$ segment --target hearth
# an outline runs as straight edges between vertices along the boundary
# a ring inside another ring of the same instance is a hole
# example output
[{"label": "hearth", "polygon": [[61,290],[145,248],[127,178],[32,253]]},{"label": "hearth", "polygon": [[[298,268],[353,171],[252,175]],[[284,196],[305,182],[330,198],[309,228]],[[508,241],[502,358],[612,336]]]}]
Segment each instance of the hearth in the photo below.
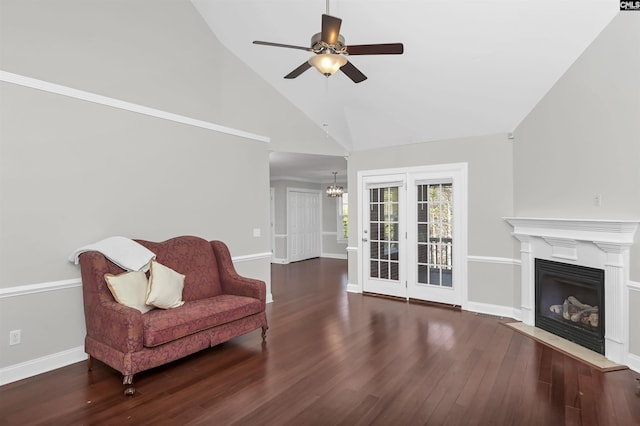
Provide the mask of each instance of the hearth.
[{"label": "hearth", "polygon": [[601,354],[605,355],[605,303],[604,296],[605,270],[536,258],[535,263],[535,322],[536,326]]}]

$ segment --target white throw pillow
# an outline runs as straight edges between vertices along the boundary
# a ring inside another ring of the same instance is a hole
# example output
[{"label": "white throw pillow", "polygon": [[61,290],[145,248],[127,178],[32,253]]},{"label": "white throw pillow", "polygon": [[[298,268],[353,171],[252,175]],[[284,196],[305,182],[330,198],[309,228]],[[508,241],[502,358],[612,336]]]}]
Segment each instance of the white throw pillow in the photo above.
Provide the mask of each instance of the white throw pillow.
[{"label": "white throw pillow", "polygon": [[161,264],[152,259],[151,265],[149,281],[145,300],[148,305],[152,305],[159,308],[166,309],[178,307],[183,305],[182,294],[185,276],[175,271],[168,267]]},{"label": "white throw pillow", "polygon": [[115,300],[119,303],[138,310],[143,313],[145,313],[155,308],[144,303],[148,285],[148,281],[144,272],[141,271],[125,272],[119,275],[107,274],[104,275],[105,281]]}]

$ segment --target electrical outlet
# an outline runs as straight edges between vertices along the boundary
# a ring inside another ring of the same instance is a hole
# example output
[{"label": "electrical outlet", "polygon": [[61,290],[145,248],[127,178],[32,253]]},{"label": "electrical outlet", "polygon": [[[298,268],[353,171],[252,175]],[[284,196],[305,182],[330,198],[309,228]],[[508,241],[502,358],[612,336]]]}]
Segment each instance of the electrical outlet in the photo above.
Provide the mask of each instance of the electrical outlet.
[{"label": "electrical outlet", "polygon": [[9,332],[9,345],[16,345],[21,343],[21,330],[13,330]]},{"label": "electrical outlet", "polygon": [[595,194],[593,198],[593,205],[599,207],[601,206],[602,202],[602,195],[600,194]]}]

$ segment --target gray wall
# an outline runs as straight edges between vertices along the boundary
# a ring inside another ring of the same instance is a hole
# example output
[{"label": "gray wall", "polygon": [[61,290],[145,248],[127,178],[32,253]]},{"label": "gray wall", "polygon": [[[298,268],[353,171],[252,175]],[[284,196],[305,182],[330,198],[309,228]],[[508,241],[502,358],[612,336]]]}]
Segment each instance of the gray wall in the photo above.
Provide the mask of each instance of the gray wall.
[{"label": "gray wall", "polygon": [[[640,14],[620,12],[515,130],[514,155],[514,210],[516,215],[526,217],[544,217],[640,220],[640,81],[637,77],[640,73]],[[640,236],[636,233],[636,243],[631,249],[631,281],[640,282]],[[632,317],[630,322],[632,354],[640,355],[640,334],[637,323]],[[628,311],[632,313],[640,310],[638,292],[633,290]],[[602,195],[602,206],[593,206],[593,197],[597,194]]]},{"label": "gray wall", "polygon": [[[73,249],[113,234],[158,241],[185,233],[228,242],[233,256],[251,256],[270,252],[268,150],[292,151],[342,155],[345,150],[219,44],[193,6],[187,1],[156,0],[118,1],[22,1],[2,0],[0,31],[0,70],[270,137],[269,144],[7,83],[0,83],[0,290],[7,289],[0,299],[0,368],[80,348],[85,337],[80,287],[17,296],[13,290],[41,285],[47,288],[61,282],[79,282],[79,269],[66,260]],[[238,269],[270,283],[270,266],[268,257],[239,263]],[[22,344],[8,347],[8,330],[22,329]],[[252,229],[261,228],[262,237],[253,237]]]},{"label": "gray wall", "polygon": [[[348,169],[350,186],[354,187],[357,181],[358,171],[468,162],[468,252],[470,256],[513,259],[514,242],[510,234],[512,229],[502,218],[513,214],[512,160],[512,143],[505,134],[491,135],[407,145],[398,147],[355,152],[349,156]],[[499,282],[490,278],[498,268],[503,276],[512,276],[514,266],[508,263],[499,264],[484,262],[475,262],[469,269],[469,297],[471,301],[512,307],[515,299],[519,300],[519,288],[517,284],[509,280]],[[350,213],[349,246],[357,247],[358,224],[357,195],[354,191],[350,196]],[[349,255],[349,283],[354,284],[358,281],[353,274],[357,272],[357,257]]]}]

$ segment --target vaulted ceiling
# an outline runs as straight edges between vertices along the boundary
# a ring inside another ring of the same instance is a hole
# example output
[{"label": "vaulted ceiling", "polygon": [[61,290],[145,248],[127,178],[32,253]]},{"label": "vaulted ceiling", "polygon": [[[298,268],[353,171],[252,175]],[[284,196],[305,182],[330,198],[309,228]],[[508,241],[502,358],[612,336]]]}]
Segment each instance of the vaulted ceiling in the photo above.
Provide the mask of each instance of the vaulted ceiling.
[{"label": "vaulted ceiling", "polygon": [[238,57],[280,92],[349,151],[403,144],[512,131],[618,12],[618,2],[609,0],[470,0],[461,2],[448,0],[337,0],[330,1],[330,14],[343,20],[341,30],[347,44],[403,42],[404,55],[353,56],[348,59],[369,78],[356,85],[341,72],[327,78],[311,68],[294,80],[282,78],[314,54],[300,50],[254,45],[253,39],[309,47],[311,36],[320,31],[321,15],[326,12],[326,0],[192,0],[218,39]]}]

